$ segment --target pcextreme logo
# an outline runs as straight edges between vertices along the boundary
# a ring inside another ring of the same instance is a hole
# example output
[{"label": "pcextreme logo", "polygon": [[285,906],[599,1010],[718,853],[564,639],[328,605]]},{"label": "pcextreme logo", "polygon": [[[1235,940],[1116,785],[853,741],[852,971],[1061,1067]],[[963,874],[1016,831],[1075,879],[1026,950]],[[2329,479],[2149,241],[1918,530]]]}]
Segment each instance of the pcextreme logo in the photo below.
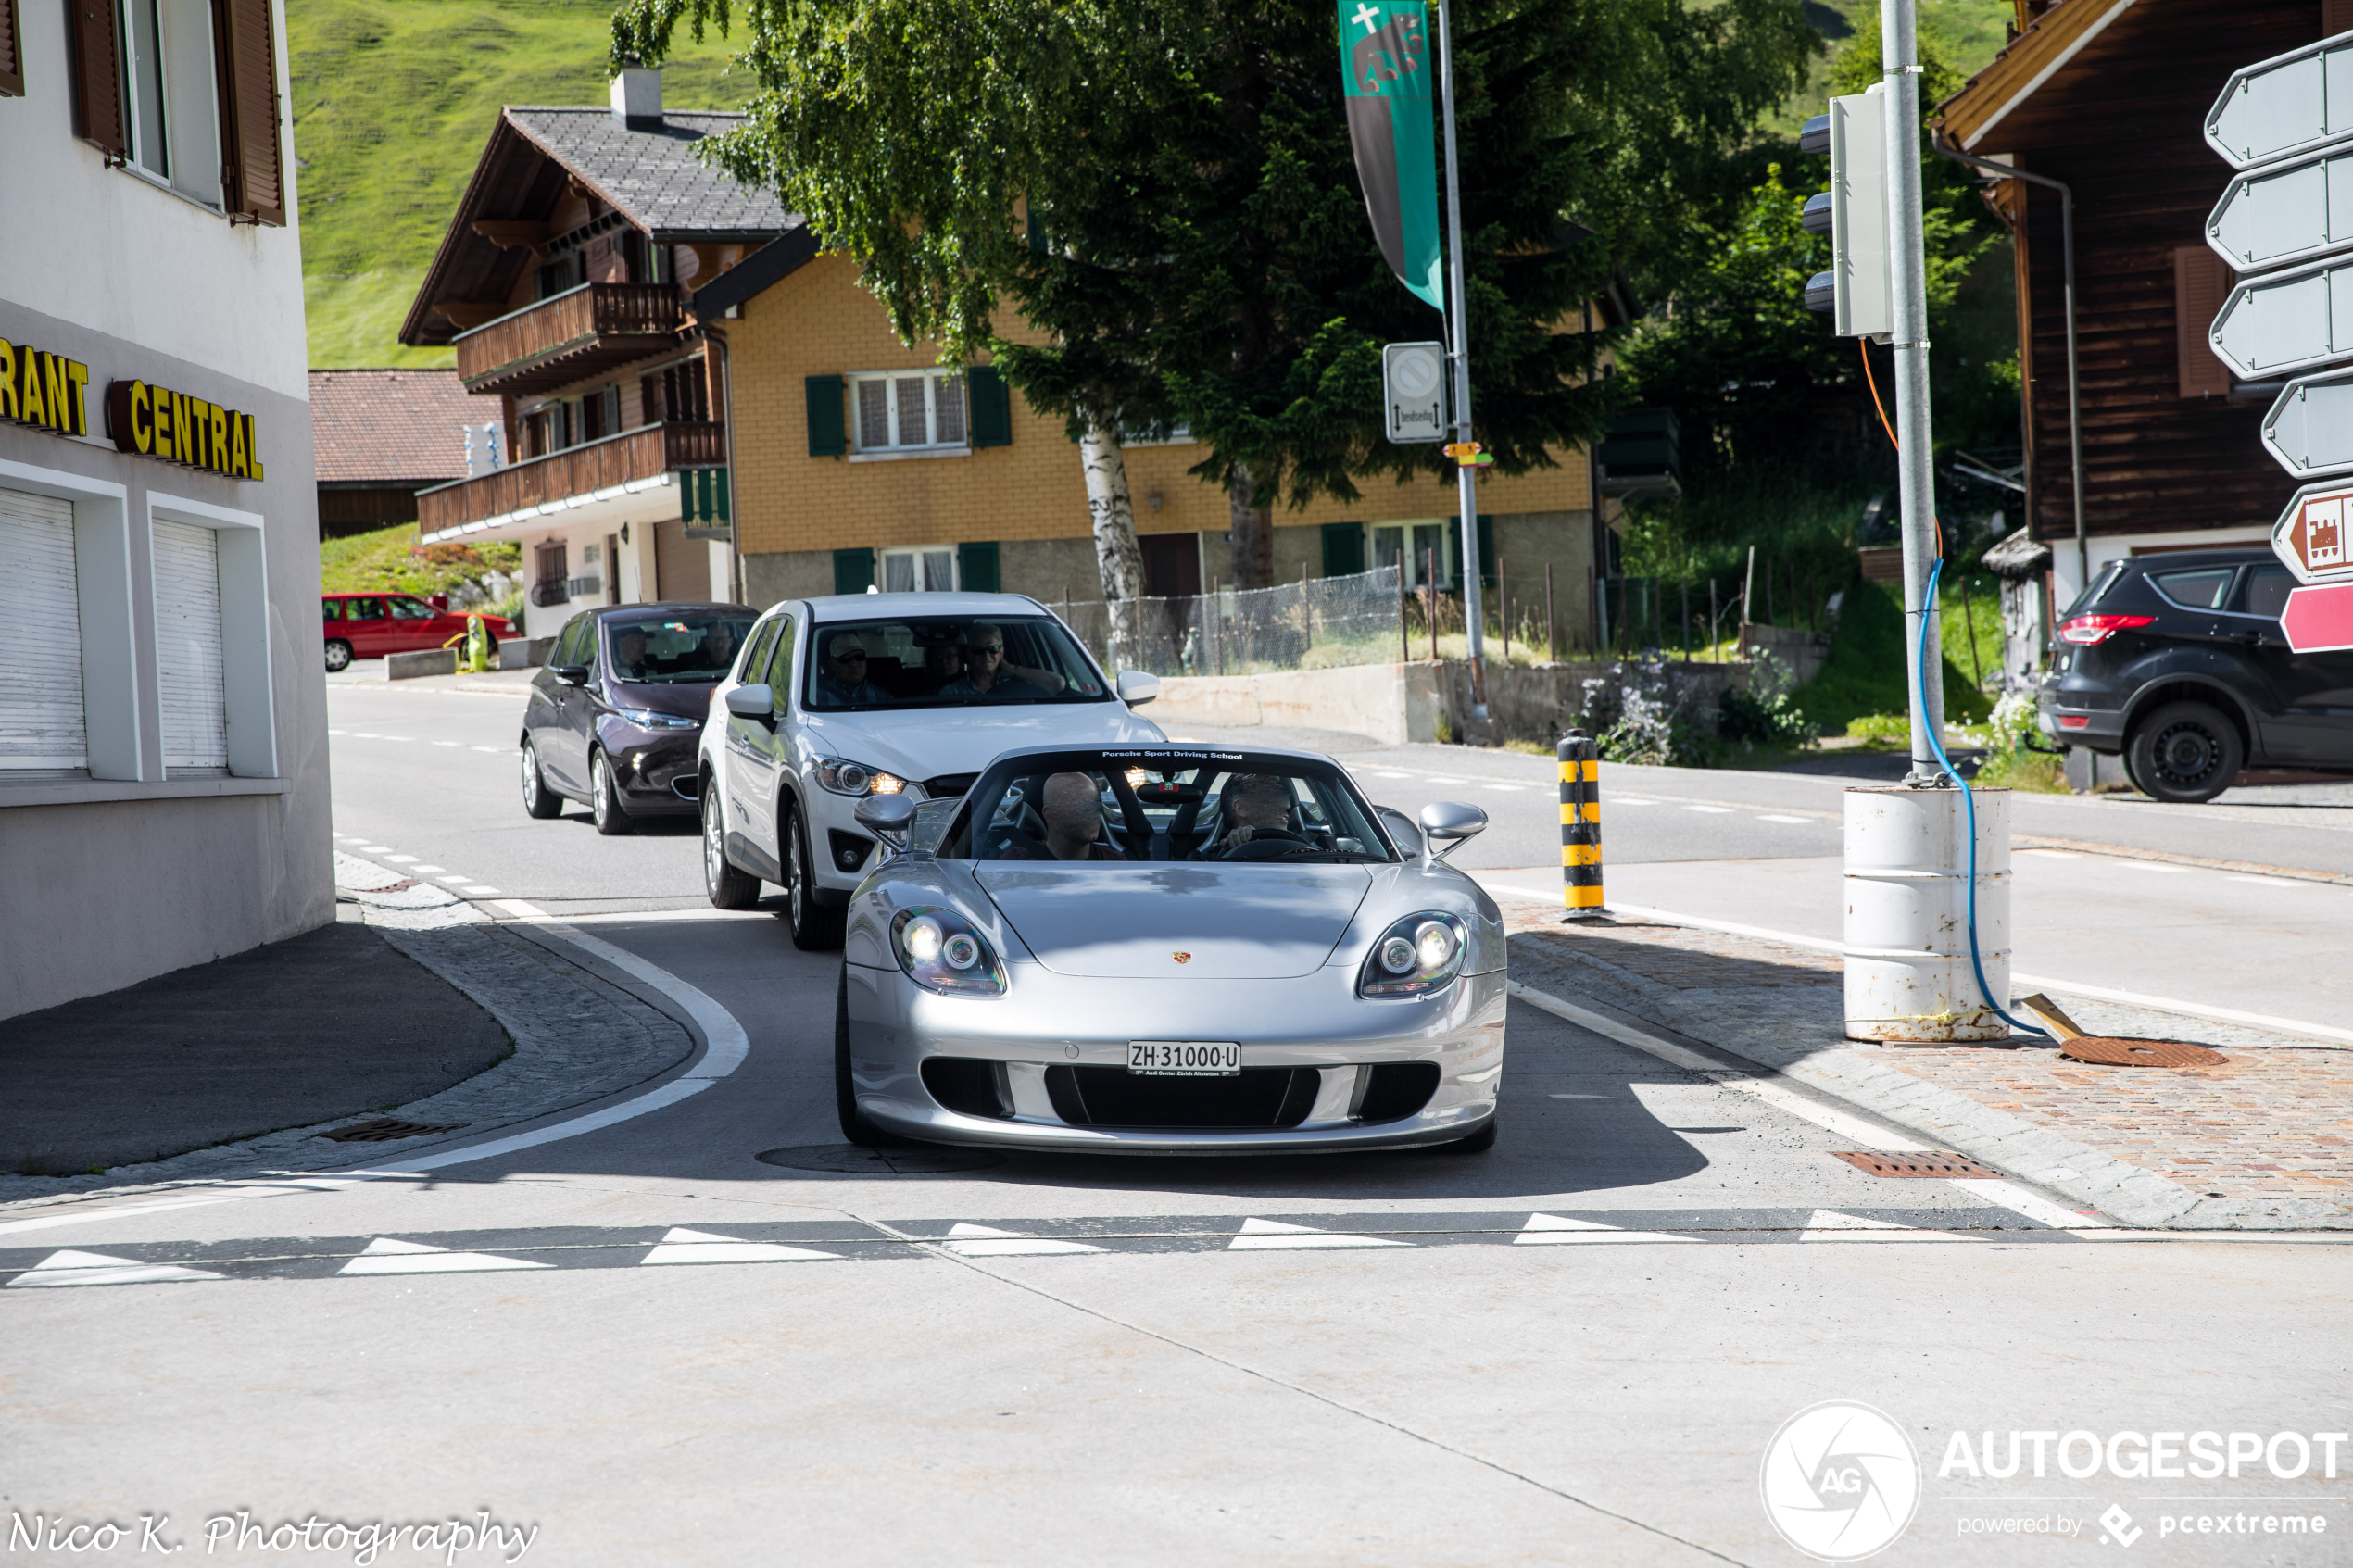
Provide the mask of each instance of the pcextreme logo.
[{"label": "pcextreme logo", "polygon": [[1764,1510],[1779,1533],[1794,1549],[1823,1562],[1846,1562],[1871,1557],[1897,1539],[1911,1524],[1921,1495],[1921,1465],[1909,1437],[1884,1413],[1869,1406],[1845,1401],[1825,1401],[1804,1410],[1785,1422],[1767,1446],[1759,1476]]}]

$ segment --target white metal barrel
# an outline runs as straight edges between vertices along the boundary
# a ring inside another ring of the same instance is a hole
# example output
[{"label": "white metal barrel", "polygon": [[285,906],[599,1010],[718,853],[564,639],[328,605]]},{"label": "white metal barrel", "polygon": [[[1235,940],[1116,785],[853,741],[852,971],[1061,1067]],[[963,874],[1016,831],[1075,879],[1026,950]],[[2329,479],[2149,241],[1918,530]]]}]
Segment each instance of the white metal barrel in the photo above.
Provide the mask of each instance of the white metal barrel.
[{"label": "white metal barrel", "polygon": [[[2011,1028],[1987,1006],[1972,966],[1969,925],[1967,809],[1959,789],[1892,787],[1852,787],[1844,793],[1844,1031],[1849,1038],[1931,1042],[2007,1039]],[[2009,997],[2010,847],[2008,791],[1976,791],[1978,951],[1992,995],[2006,1006]]]}]

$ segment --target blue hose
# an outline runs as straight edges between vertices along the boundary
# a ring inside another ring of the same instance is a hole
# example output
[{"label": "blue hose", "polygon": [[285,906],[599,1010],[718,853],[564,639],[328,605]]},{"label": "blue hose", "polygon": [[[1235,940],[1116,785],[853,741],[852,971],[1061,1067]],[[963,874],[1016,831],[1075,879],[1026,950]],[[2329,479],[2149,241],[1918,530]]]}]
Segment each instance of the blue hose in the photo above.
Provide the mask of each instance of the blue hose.
[{"label": "blue hose", "polygon": [[2046,1032],[2025,1025],[2007,1012],[1994,996],[1986,979],[1980,956],[1976,894],[1977,840],[1972,791],[1952,763],[1942,742],[1939,725],[1931,721],[1927,684],[1931,669],[1941,671],[1942,658],[1932,666],[1927,656],[1928,630],[1932,621],[1943,559],[1934,560],[1927,585],[1919,636],[1919,710],[1923,729],[1944,773],[1963,793],[1969,834],[1967,917],[1973,968],[1981,994],[1988,1007],[2014,1030],[2037,1038],[2050,1038]]}]

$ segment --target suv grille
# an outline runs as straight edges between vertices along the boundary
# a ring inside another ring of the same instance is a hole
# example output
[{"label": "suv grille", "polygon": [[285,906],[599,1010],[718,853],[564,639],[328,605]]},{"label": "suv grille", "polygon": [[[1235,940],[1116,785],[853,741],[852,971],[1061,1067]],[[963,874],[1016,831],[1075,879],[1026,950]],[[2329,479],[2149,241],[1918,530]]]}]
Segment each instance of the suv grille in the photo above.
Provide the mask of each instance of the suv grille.
[{"label": "suv grille", "polygon": [[965,795],[978,777],[976,773],[966,772],[942,775],[920,782],[925,796],[932,799],[955,798]]}]

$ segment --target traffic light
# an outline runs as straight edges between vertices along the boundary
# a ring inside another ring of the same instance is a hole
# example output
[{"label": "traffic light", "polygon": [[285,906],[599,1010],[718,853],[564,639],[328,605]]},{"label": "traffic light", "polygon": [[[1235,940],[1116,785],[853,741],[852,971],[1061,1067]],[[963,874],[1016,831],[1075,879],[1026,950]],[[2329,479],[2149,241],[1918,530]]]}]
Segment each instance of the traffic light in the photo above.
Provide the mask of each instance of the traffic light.
[{"label": "traffic light", "polygon": [[1874,84],[1863,94],[1830,99],[1828,113],[1807,120],[1800,135],[1800,151],[1830,156],[1831,188],[1807,199],[1801,220],[1806,232],[1832,235],[1832,269],[1808,280],[1804,301],[1809,309],[1832,312],[1839,335],[1885,337],[1894,328],[1885,160],[1885,98],[1882,86]]}]

